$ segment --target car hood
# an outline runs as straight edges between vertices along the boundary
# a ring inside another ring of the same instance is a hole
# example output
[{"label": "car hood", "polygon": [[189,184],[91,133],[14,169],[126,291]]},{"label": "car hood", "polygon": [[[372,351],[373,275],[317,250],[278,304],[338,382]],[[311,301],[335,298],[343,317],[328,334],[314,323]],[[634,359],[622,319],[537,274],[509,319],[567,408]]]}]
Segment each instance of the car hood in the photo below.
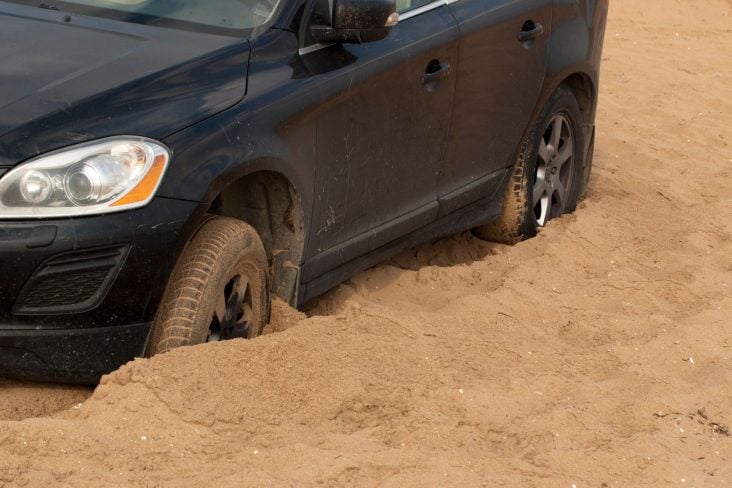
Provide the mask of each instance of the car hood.
[{"label": "car hood", "polygon": [[0,145],[0,167],[8,167],[45,152],[73,144],[111,135],[138,135],[160,139],[218,112],[240,101],[246,92],[246,75],[250,49],[248,40],[65,14],[61,12],[0,2]]}]

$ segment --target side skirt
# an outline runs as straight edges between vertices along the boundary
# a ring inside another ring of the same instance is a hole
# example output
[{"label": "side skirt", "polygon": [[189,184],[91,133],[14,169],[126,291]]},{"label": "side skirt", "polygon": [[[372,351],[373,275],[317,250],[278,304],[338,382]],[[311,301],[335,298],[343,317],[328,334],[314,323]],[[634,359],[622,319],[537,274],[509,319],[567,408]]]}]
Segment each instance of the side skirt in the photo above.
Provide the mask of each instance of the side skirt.
[{"label": "side skirt", "polygon": [[[403,250],[437,239],[470,229],[474,227],[488,223],[500,215],[503,203],[502,199],[512,168],[508,168],[494,176],[498,183],[495,187],[495,191],[490,195],[446,214],[406,235],[400,237],[318,276],[314,276],[306,283],[301,284],[298,299],[298,306],[326,292],[330,289],[348,279],[357,273],[382,262]],[[369,235],[378,234],[379,230],[369,231]],[[303,268],[308,267],[307,262]]]}]

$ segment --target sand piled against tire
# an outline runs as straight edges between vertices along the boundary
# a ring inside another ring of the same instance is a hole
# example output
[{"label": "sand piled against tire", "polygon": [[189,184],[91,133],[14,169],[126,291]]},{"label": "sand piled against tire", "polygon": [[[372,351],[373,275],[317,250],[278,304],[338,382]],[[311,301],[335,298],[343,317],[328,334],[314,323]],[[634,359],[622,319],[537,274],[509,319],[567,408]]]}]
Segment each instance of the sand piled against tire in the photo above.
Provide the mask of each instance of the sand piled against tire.
[{"label": "sand piled against tire", "polygon": [[594,181],[576,215],[553,223],[536,238],[511,248],[485,244],[465,234],[417,249],[360,275],[310,306],[308,319],[277,302],[271,333],[250,342],[235,341],[174,351],[149,360],[137,360],[108,377],[85,404],[52,417],[0,423],[0,484],[97,486],[101,485],[176,486],[347,485],[370,486],[724,486],[732,481],[732,320],[732,30],[732,5],[723,0],[613,0],[607,38]]}]

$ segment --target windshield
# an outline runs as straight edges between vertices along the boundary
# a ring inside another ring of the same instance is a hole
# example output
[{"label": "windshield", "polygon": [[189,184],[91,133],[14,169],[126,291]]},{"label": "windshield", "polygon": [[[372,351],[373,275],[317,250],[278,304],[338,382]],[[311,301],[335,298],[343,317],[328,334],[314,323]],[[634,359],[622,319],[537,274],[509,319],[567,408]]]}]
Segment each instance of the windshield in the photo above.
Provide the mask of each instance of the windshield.
[{"label": "windshield", "polygon": [[213,32],[253,30],[268,23],[282,0],[72,0],[40,2],[35,0],[9,0],[12,2],[92,16],[111,18],[130,22]]}]

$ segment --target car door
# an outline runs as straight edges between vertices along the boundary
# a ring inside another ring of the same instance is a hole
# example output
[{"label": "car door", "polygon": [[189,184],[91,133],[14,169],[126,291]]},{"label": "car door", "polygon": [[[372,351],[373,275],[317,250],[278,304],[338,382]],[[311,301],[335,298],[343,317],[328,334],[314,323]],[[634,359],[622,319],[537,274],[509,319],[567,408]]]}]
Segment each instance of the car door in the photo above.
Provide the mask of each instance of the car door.
[{"label": "car door", "polygon": [[437,178],[445,154],[455,85],[454,70],[457,64],[457,26],[444,1],[398,0],[402,18],[385,39],[370,43],[304,48],[316,50],[302,56],[304,64],[311,66],[310,71],[323,64],[317,58],[332,64],[336,58],[343,65],[321,76],[320,85],[324,100],[317,116],[316,175],[310,248],[316,251],[306,266],[304,281],[379,247],[432,221],[438,213],[436,198]]},{"label": "car door", "polygon": [[448,0],[450,10],[456,19],[460,33],[456,91],[448,149],[438,186],[438,196],[443,203],[441,212],[446,213],[487,195],[496,188],[506,168],[513,163],[516,150],[528,125],[539,96],[546,70],[548,36],[551,28],[552,0]]}]

